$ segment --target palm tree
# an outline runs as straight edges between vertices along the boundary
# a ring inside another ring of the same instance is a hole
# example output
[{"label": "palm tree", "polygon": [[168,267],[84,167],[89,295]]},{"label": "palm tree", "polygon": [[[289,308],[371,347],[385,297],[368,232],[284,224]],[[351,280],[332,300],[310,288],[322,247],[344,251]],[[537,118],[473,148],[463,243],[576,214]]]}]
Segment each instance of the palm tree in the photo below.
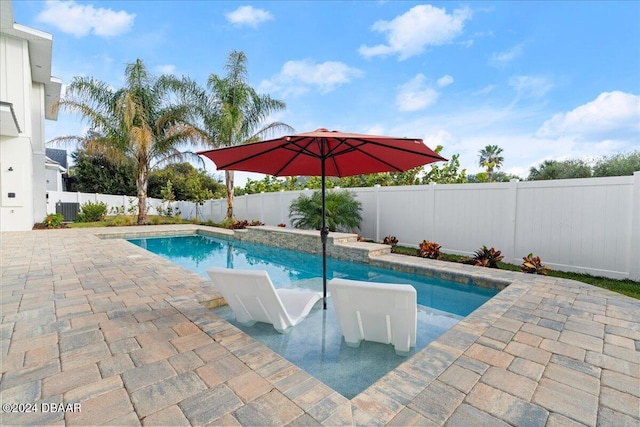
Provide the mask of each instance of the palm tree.
[{"label": "palm tree", "polygon": [[[198,90],[194,83],[187,80],[183,82],[184,87],[191,86],[191,94],[196,96],[198,105],[195,109],[199,117],[200,122],[204,125],[203,134],[211,147],[223,147],[234,146],[259,141],[272,132],[285,132],[294,130],[288,125],[281,122],[264,123],[270,114],[286,109],[286,104],[267,95],[260,95],[246,82],[247,72],[247,59],[244,52],[232,51],[229,56],[225,68],[227,72],[226,76],[220,77],[214,73],[210,75],[207,82],[207,91]],[[234,171],[228,170],[224,172],[227,194],[227,211],[226,218],[230,221],[233,217],[234,178]]]},{"label": "palm tree", "polygon": [[125,72],[125,87],[115,91],[107,84],[93,78],[75,77],[67,88],[65,97],[59,101],[58,107],[77,113],[90,125],[90,130],[85,136],[64,136],[56,138],[52,142],[75,142],[90,153],[100,153],[114,163],[123,163],[127,160],[133,161],[138,200],[138,224],[145,224],[147,210],[146,203],[149,172],[156,166],[176,161],[183,161],[188,154],[178,150],[179,146],[197,142],[200,137],[196,129],[186,124],[189,111],[188,106],[169,101],[171,94],[177,83],[173,76],[163,76],[157,78],[149,74],[142,61],[139,59],[134,63],[127,65]]},{"label": "palm tree", "polygon": [[488,145],[479,151],[479,165],[486,168],[487,173],[488,177],[488,182],[492,182],[494,169],[500,169],[505,158],[499,155],[503,152],[503,149],[496,145]]}]

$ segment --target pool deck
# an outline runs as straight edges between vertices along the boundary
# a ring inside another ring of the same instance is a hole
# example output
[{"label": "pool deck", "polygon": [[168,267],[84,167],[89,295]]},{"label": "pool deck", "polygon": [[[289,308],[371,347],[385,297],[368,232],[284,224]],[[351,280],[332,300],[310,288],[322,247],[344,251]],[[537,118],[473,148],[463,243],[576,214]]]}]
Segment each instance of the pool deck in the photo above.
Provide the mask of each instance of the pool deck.
[{"label": "pool deck", "polygon": [[[481,278],[509,281],[511,285],[446,333],[350,401],[215,315],[200,303],[219,298],[208,280],[120,239],[100,239],[94,235],[120,231],[116,229],[65,229],[1,233],[0,331],[1,361],[0,396],[3,404],[26,404],[39,412],[0,412],[0,425],[302,425],[593,426],[638,426],[640,422],[640,301],[580,282],[386,254],[384,259],[431,263],[451,274],[472,274]],[[127,227],[129,232],[192,230],[196,226]]]}]

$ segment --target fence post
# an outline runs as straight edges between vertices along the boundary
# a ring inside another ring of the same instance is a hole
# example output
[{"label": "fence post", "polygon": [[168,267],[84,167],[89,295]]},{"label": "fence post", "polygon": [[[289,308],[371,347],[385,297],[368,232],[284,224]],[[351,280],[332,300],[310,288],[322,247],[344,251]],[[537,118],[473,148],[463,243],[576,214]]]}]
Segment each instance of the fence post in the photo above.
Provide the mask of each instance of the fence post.
[{"label": "fence post", "polygon": [[381,238],[380,237],[380,196],[379,191],[381,186],[377,183],[374,187],[374,192],[376,205],[375,214],[375,240],[376,242],[380,242]]},{"label": "fence post", "polygon": [[[511,258],[512,262],[516,261],[520,258],[517,258],[515,253],[516,243],[517,210],[518,179],[511,179],[509,183],[507,203],[506,209],[508,216],[505,226],[506,227],[505,234],[505,244],[507,259]],[[519,262],[515,263],[519,265]]]},{"label": "fence post", "polygon": [[430,207],[430,213],[428,223],[428,229],[426,234],[428,239],[436,242],[436,236],[435,238],[436,230],[436,199],[435,195],[436,191],[436,182],[430,182],[428,189],[428,196]]},{"label": "fence post", "polygon": [[284,206],[284,200],[283,202],[284,194],[284,190],[280,190],[279,195],[279,204],[278,202],[280,212],[279,213],[279,217],[280,221],[278,223],[286,224],[287,220],[285,219]]},{"label": "fence post", "polygon": [[629,246],[627,263],[629,271],[629,279],[636,281],[640,281],[640,170],[633,173],[632,192],[632,201],[630,245]]}]

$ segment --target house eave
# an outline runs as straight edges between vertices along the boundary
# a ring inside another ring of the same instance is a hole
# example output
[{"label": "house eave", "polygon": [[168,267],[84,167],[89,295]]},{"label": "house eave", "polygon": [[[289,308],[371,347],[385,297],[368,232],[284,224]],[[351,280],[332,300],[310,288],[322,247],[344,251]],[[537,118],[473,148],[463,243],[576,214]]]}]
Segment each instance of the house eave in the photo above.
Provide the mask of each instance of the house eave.
[{"label": "house eave", "polygon": [[0,135],[5,136],[11,136],[15,137],[20,135],[21,130],[18,121],[13,108],[13,104],[8,102],[0,101]]}]

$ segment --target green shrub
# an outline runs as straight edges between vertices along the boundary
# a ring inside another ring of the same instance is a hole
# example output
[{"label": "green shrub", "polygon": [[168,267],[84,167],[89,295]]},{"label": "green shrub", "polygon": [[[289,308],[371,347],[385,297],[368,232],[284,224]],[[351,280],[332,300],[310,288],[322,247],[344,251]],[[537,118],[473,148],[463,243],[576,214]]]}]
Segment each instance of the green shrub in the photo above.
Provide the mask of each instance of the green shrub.
[{"label": "green shrub", "polygon": [[[345,191],[331,191],[326,193],[326,224],[330,231],[345,231],[349,232],[359,228],[362,218],[361,214],[362,206],[353,192]],[[289,215],[292,224],[295,228],[320,230],[322,223],[322,214],[321,191],[316,191],[309,197],[303,194],[291,203],[289,211]]]},{"label": "green shrub", "polygon": [[65,217],[61,214],[48,214],[43,221],[43,222],[48,228],[52,228],[59,227],[62,225],[64,218]]},{"label": "green shrub", "polygon": [[107,227],[112,226],[131,226],[137,224],[137,220],[134,216],[118,215],[107,219],[106,224]]},{"label": "green shrub", "polygon": [[94,202],[87,202],[82,205],[76,219],[76,222],[93,222],[104,221],[108,210],[108,207],[106,203],[102,202],[92,203]]}]

